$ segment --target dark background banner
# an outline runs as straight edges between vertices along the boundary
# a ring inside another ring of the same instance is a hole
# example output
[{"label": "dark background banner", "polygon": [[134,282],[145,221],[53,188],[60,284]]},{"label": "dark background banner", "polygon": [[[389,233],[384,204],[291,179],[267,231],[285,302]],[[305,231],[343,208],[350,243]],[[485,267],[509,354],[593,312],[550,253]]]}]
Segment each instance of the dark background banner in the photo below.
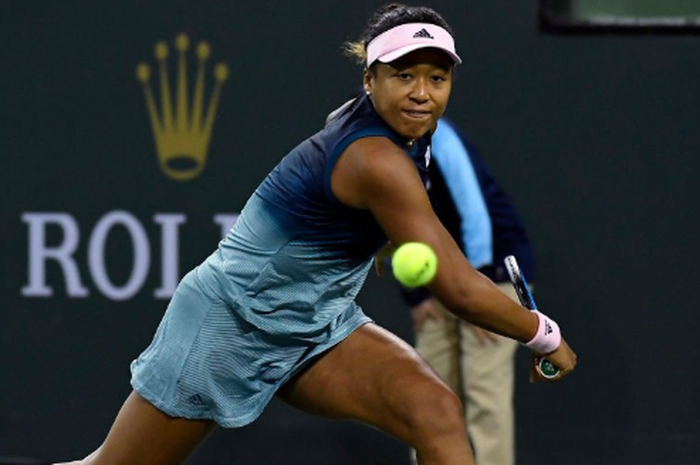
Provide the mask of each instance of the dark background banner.
[{"label": "dark background banner", "polygon": [[[340,54],[341,43],[356,36],[380,1],[185,1],[57,2],[7,1],[0,8],[0,145],[2,156],[0,320],[0,454],[52,460],[81,457],[100,444],[129,389],[129,362],[148,345],[176,280],[210,253],[253,189],[288,150],[321,127],[326,115],[360,87],[362,70]],[[538,302],[559,321],[580,357],[579,371],[558,385],[530,385],[527,381],[527,353],[519,352],[517,398],[518,464],[694,464],[700,454],[698,304],[700,297],[697,282],[700,151],[699,38],[690,36],[557,36],[538,33],[536,2],[471,2],[431,1],[453,26],[462,58],[448,114],[473,137],[492,169],[521,210],[539,257]],[[192,464],[326,463],[349,464],[408,463],[405,446],[379,433],[351,422],[334,422],[305,415],[275,401],[256,423],[241,430],[217,430],[188,461]],[[399,300],[393,280],[370,277],[360,302],[372,318],[411,341],[408,313]],[[190,41],[185,52],[189,109],[206,130],[208,110],[216,114],[209,134],[178,126],[178,53],[176,37],[183,32]],[[166,42],[173,130],[160,129],[158,146],[147,106],[147,90],[151,90],[157,113],[163,114],[159,65],[154,52],[159,40]],[[193,104],[198,69],[205,69],[202,104]],[[207,61],[198,66],[197,50],[201,41],[208,42]],[[140,63],[151,71],[147,87],[136,76]],[[165,171],[158,156],[185,155],[169,162]],[[171,153],[167,147],[188,147],[188,154]]]}]

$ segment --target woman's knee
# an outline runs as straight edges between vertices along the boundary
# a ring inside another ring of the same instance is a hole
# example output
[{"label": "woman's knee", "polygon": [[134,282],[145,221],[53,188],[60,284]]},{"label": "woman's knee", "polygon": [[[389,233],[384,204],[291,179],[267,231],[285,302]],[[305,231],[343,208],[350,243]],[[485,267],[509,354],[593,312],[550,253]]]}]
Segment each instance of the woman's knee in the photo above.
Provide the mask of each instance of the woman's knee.
[{"label": "woman's knee", "polygon": [[460,432],[465,429],[463,404],[455,393],[442,383],[431,383],[417,389],[408,411],[409,415],[409,426],[412,436],[421,437],[431,437]]}]

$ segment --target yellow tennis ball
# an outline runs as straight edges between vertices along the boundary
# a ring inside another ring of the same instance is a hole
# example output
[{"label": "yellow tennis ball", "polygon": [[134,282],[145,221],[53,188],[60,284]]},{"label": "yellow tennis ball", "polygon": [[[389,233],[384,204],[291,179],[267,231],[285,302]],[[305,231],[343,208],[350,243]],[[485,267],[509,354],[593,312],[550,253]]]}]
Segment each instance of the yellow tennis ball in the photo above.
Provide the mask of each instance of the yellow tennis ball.
[{"label": "yellow tennis ball", "polygon": [[434,277],[437,271],[437,257],[432,248],[423,243],[415,242],[409,242],[400,246],[394,253],[392,259],[392,267],[395,278],[404,285],[410,287],[418,287],[427,285]]}]

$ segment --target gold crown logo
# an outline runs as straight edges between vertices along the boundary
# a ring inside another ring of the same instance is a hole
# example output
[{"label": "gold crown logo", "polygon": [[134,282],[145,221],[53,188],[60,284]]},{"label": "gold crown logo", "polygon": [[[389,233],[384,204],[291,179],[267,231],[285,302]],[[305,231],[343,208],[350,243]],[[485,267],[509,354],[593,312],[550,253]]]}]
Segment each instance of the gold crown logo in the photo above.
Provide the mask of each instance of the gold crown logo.
[{"label": "gold crown logo", "polygon": [[177,35],[175,42],[178,58],[174,100],[170,88],[170,84],[166,60],[170,52],[165,41],[158,42],[155,47],[155,56],[157,60],[160,80],[160,91],[161,111],[159,115],[150,82],[151,70],[147,64],[142,63],[137,66],[136,76],[142,82],[161,169],[172,179],[180,181],[191,180],[200,174],[205,166],[207,154],[223,83],[228,77],[228,67],[222,63],[217,64],[214,70],[215,85],[207,108],[205,110],[205,65],[211,54],[211,49],[208,43],[200,41],[196,48],[197,63],[196,76],[191,103],[188,94],[188,74],[186,53],[190,47],[189,37],[185,33]]}]

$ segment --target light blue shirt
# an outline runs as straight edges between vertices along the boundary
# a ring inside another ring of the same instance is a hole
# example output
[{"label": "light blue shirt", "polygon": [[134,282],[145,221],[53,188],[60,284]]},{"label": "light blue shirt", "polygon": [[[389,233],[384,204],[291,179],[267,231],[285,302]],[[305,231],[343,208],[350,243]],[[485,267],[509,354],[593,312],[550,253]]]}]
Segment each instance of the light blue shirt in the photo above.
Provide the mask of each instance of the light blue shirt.
[{"label": "light blue shirt", "polygon": [[435,158],[437,162],[446,185],[451,195],[456,209],[461,218],[461,231],[465,254],[474,268],[480,268],[484,266],[493,264],[493,249],[492,226],[486,203],[483,195],[467,149],[456,132],[450,124],[440,119],[436,130],[432,137],[431,150],[431,156]]}]

